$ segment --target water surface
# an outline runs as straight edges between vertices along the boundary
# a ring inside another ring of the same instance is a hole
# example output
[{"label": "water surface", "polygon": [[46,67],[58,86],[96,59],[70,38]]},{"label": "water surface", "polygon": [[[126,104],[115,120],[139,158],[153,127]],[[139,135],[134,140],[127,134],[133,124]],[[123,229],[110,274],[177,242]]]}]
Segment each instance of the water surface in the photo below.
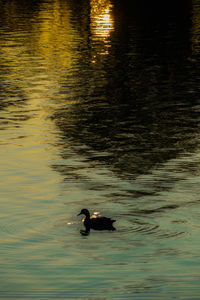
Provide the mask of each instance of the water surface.
[{"label": "water surface", "polygon": [[[200,196],[200,104],[199,99],[200,75],[200,6],[197,0],[183,1],[176,5],[170,1],[163,7],[155,0],[148,4],[144,1],[130,1],[92,0],[48,0],[34,1],[0,0],[0,162],[0,199],[1,203],[0,220],[0,299],[66,299],[199,299],[200,264],[199,260]],[[89,236],[80,236],[81,220],[77,215],[83,207],[117,219],[115,232],[91,232]]]}]

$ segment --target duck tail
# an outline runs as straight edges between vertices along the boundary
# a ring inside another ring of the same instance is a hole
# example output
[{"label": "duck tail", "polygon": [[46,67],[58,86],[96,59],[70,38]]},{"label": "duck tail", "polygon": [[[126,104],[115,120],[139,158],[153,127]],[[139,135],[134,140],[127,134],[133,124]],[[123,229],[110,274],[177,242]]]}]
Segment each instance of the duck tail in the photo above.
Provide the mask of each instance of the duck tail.
[{"label": "duck tail", "polygon": [[112,226],[111,229],[111,231],[115,231],[116,229],[116,228]]}]

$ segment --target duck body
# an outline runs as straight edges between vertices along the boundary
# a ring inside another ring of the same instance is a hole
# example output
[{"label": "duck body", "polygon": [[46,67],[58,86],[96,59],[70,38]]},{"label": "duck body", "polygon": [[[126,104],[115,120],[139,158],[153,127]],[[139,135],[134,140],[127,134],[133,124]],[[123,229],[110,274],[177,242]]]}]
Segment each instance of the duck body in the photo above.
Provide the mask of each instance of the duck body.
[{"label": "duck body", "polygon": [[77,215],[81,215],[81,214],[85,215],[85,217],[82,221],[86,229],[86,232],[88,232],[91,230],[89,229],[100,230],[110,230],[112,231],[117,230],[113,227],[113,223],[117,220],[113,220],[110,218],[104,217],[100,215],[89,216],[91,215],[87,209],[82,209],[80,213]]}]

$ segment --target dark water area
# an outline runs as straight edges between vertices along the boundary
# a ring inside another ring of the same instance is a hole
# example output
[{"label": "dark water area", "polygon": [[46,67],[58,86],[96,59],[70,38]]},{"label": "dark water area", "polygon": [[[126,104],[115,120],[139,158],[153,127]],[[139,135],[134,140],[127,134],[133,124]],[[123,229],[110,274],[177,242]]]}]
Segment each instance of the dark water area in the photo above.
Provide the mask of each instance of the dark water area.
[{"label": "dark water area", "polygon": [[[198,95],[194,93],[194,85],[198,86],[198,70],[196,76],[191,50],[190,32],[191,18],[191,11],[187,9],[190,3],[180,5],[173,11],[170,3],[159,15],[160,7],[157,0],[145,5],[136,1],[132,5],[120,2],[114,5],[115,29],[110,34],[109,40],[100,41],[93,39],[88,32],[86,45],[82,45],[79,68],[77,71],[78,93],[82,92],[78,97],[84,100],[82,105],[78,104],[78,119],[74,125],[73,130],[68,130],[68,125],[62,121],[59,125],[65,136],[69,134],[72,139],[90,147],[95,151],[106,151],[110,154],[99,158],[101,159],[121,176],[134,176],[140,173],[148,172],[154,165],[176,157],[178,153],[194,151],[197,142],[194,138],[198,124]],[[66,120],[62,110],[61,114],[54,116],[59,120],[61,115]],[[91,63],[94,56],[96,60],[95,65]],[[75,109],[75,119],[77,114]],[[109,53],[106,52],[109,47]]]},{"label": "dark water area", "polygon": [[[34,1],[0,0],[0,195],[1,206],[0,217],[0,299],[7,299],[118,299],[199,299],[200,265],[199,261],[200,197],[200,145],[199,141],[200,111],[200,4],[198,0],[167,1],[73,0],[46,0]],[[82,227],[81,220],[77,215],[83,207],[117,220],[114,232],[91,231],[87,237],[80,234]]]}]

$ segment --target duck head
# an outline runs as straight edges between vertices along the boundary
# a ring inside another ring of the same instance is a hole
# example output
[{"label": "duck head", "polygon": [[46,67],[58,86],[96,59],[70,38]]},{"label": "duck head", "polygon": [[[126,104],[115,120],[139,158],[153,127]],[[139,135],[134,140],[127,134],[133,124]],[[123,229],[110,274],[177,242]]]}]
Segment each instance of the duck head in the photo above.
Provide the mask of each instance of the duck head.
[{"label": "duck head", "polygon": [[90,214],[88,210],[86,209],[82,209],[81,212],[76,216],[82,215],[82,214],[86,216],[86,217],[89,216],[90,216]]}]

